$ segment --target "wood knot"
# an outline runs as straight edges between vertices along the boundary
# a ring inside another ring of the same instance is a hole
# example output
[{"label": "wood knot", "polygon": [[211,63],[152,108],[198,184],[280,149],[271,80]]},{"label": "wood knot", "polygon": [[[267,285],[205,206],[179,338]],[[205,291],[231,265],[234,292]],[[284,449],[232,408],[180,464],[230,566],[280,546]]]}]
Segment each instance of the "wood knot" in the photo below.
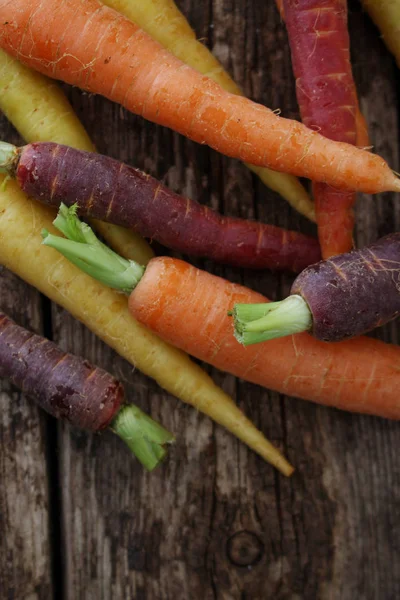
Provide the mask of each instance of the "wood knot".
[{"label": "wood knot", "polygon": [[227,543],[227,554],[230,562],[237,566],[244,567],[252,566],[258,563],[261,559],[264,552],[264,545],[255,533],[243,530],[236,533],[230,537]]}]

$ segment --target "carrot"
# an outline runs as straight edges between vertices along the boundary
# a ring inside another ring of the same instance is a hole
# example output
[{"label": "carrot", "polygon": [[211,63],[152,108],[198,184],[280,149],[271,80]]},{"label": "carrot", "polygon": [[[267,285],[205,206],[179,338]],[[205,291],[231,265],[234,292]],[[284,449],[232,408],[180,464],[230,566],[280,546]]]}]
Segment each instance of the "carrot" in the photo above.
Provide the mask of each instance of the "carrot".
[{"label": "carrot", "polygon": [[267,342],[260,346],[243,347],[232,335],[231,321],[227,313],[237,304],[267,302],[264,297],[246,288],[200,270],[179,259],[160,257],[152,259],[145,269],[133,261],[124,260],[98,241],[88,225],[80,223],[73,210],[63,207],[54,224],[68,239],[43,232],[44,244],[56,249],[93,277],[129,295],[129,309],[133,317],[167,341],[211,365],[246,380],[289,395],[351,411],[370,413],[396,419],[400,419],[400,403],[398,391],[400,383],[400,348],[367,338],[357,338],[334,344],[323,343],[306,333]]},{"label": "carrot", "polygon": [[[299,4],[296,0],[283,0],[285,19],[289,38],[293,68],[296,79],[296,92],[303,122],[312,129],[316,129],[325,136],[333,140],[357,144],[356,124],[357,96],[351,69],[349,39],[347,24],[347,0],[307,0]],[[356,198],[355,194],[336,189],[323,183],[315,183],[313,188],[319,239],[323,258],[327,258],[350,250],[353,246],[354,213],[353,208]]]},{"label": "carrot", "polygon": [[[156,380],[172,394],[201,411],[225,427],[266,460],[270,457],[286,475],[290,474],[293,468],[243,414],[223,391],[215,385],[202,369],[192,363],[183,353],[179,353],[138,325],[124,322],[123,313],[127,308],[124,302],[120,308],[120,319],[115,323],[115,304],[119,305],[121,299],[109,294],[100,287],[91,288],[94,298],[100,298],[101,307],[98,314],[92,314],[90,299],[82,304],[82,291],[88,283],[66,264],[58,263],[55,268],[51,257],[41,252],[40,243],[35,243],[36,227],[42,228],[51,226],[53,212],[42,208],[35,203],[29,202],[13,183],[9,182],[6,189],[0,190],[0,263],[7,266],[22,278],[69,311],[131,363]],[[68,143],[87,150],[92,148],[91,142],[65,97],[52,81],[22,65],[0,50],[0,106],[20,132],[26,139],[49,140]],[[150,248],[137,236],[122,228],[97,221],[96,226],[111,244],[123,255],[145,264],[152,255]],[[0,185],[5,179],[0,175]]]},{"label": "carrot", "polygon": [[156,180],[136,169],[105,156],[81,151],[63,145],[50,143],[34,143],[19,149],[12,145],[0,142],[0,168],[16,179],[20,187],[29,197],[57,207],[63,202],[70,207],[77,202],[80,215],[90,216],[132,229],[177,251],[193,255],[207,257],[223,263],[250,268],[300,271],[321,258],[318,240],[299,233],[252,221],[222,216],[203,205],[175,194]]},{"label": "carrot", "polygon": [[[355,117],[356,121],[357,141],[357,146],[362,148],[366,148],[370,147],[370,142],[367,124],[365,118],[361,112],[358,100],[358,96],[356,94],[356,112]],[[284,11],[283,0],[276,0],[276,4],[279,12],[284,21]]]},{"label": "carrot", "polygon": [[[103,3],[123,14],[166,48],[174,55],[182,61],[202,74],[212,79],[228,92],[238,95],[243,95],[242,91],[225,70],[221,64],[208,48],[196,38],[196,35],[185,17],[172,0],[107,0],[102,0]],[[263,183],[286,199],[293,208],[311,220],[315,222],[315,212],[313,203],[304,187],[297,178],[291,175],[247,164],[248,168],[254,172],[260,178]]]},{"label": "carrot", "polygon": [[0,377],[9,379],[12,383],[33,399],[40,407],[53,416],[81,429],[97,432],[109,427],[124,440],[146,469],[151,471],[166,457],[165,444],[174,441],[174,436],[145,414],[134,404],[124,404],[124,388],[112,375],[76,356],[63,351],[54,343],[19,326],[0,310]]},{"label": "carrot", "polygon": [[[29,69],[0,50],[0,108],[26,141],[51,141],[66,144],[82,150],[93,151],[94,147],[86,132],[60,88],[56,83]],[[125,256],[139,261],[144,264],[154,255],[150,247],[140,236],[121,227],[110,225],[101,221],[92,222],[96,229],[116,251]]]},{"label": "carrot", "polygon": [[112,291],[92,280],[54,252],[42,247],[39,232],[42,228],[52,230],[53,210],[33,202],[29,202],[12,180],[0,192],[0,263],[67,310],[112,348],[135,367],[158,382],[168,392],[207,415],[235,435],[266,460],[273,464],[287,476],[294,470],[280,453],[246,417],[229,396],[216,386],[210,377],[184,354],[161,340],[146,328],[133,319],[129,313],[127,301],[123,295]]},{"label": "carrot", "polygon": [[292,286],[290,294],[284,301],[258,305],[239,305],[234,307],[235,331],[238,340],[245,345],[251,344],[303,331],[310,331],[317,339],[329,342],[338,341],[363,334],[396,318],[400,313],[399,281],[400,277],[400,232],[386,236],[368,247],[350,252],[316,264],[306,269],[297,277]]},{"label": "carrot", "polygon": [[[400,181],[381,158],[347,144],[331,141],[297,122],[281,118],[265,107],[226,92],[215,83],[182,63],[126,18],[95,0],[66,0],[55,5],[49,0],[32,0],[28,3],[24,0],[0,0],[0,44],[3,49],[43,73],[80,87],[90,92],[99,93],[150,120],[173,129],[200,143],[205,143],[225,154],[253,164],[307,177],[339,187],[373,193],[381,191],[400,191]],[[73,23],[73,27],[65,28],[65,23]]]},{"label": "carrot", "polygon": [[400,0],[362,0],[363,6],[382,33],[383,39],[388,48],[392,53],[395,56],[398,66],[400,66]]}]

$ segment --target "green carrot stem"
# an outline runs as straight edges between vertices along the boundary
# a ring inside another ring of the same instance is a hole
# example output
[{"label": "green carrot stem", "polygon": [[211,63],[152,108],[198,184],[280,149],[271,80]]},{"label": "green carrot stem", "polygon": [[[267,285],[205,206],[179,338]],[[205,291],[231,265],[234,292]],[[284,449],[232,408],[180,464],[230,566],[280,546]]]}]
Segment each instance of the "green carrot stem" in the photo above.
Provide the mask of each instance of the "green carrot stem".
[{"label": "green carrot stem", "polygon": [[304,299],[300,296],[296,295],[292,295],[282,301],[273,303],[257,304],[236,304],[231,314],[234,318],[235,336],[237,340],[245,346],[309,330],[312,326],[312,315],[308,306]]},{"label": "green carrot stem", "polygon": [[145,268],[134,261],[126,259],[120,256],[100,241],[88,225],[80,221],[76,214],[77,206],[75,205],[69,208],[61,204],[58,214],[53,223],[57,229],[63,233],[67,239],[51,234],[46,230],[42,230],[43,243],[57,250],[83,271],[108,286],[128,294],[135,288],[144,274]]},{"label": "green carrot stem", "polygon": [[15,169],[18,162],[19,156],[19,149],[15,146],[6,142],[0,141],[0,173],[6,173],[10,175],[14,175]]},{"label": "green carrot stem", "polygon": [[166,444],[170,444],[174,442],[176,438],[172,434],[133,404],[129,404],[122,407],[112,422],[110,428],[116,434],[124,441],[142,464],[148,471],[152,471],[156,467],[163,461],[167,454]]}]

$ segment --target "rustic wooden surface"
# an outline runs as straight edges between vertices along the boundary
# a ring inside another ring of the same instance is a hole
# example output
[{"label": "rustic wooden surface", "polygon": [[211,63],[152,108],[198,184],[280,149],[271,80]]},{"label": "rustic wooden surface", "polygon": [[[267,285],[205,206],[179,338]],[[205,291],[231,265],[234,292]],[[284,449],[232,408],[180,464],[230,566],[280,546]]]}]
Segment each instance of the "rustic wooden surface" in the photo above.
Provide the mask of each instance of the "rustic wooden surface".
[{"label": "rustic wooden surface", "polygon": [[[168,395],[122,360],[61,309],[52,305],[8,272],[1,272],[1,307],[22,323],[53,338],[67,350],[81,354],[114,372],[125,383],[129,396],[177,434],[178,441],[166,463],[150,476],[143,471],[111,432],[98,437],[74,431],[44,415],[7,384],[2,382],[0,400],[0,597],[5,599],[166,600],[173,599],[274,600],[393,600],[400,597],[400,460],[397,450],[399,425],[379,419],[350,415],[281,396],[212,370],[213,378],[236,398],[242,408],[297,466],[296,474],[287,481],[226,432]],[[163,179],[173,188],[228,213],[312,231],[312,227],[250,175],[243,166],[129,114],[106,101],[69,89],[68,95],[100,151],[136,165]],[[272,1],[244,0],[181,0],[179,4],[194,26],[251,97],[274,108],[282,108],[285,116],[298,117],[286,35]],[[368,18],[363,14],[357,2],[350,3],[354,71],[375,149],[397,168],[399,164],[399,73]],[[400,227],[399,196],[388,194],[358,199],[357,241],[361,245]],[[198,261],[199,265],[277,298],[289,290],[290,277],[246,273]],[[399,325],[391,324],[375,335],[398,344]],[[18,136],[3,117],[1,121],[1,138],[19,142]]]}]

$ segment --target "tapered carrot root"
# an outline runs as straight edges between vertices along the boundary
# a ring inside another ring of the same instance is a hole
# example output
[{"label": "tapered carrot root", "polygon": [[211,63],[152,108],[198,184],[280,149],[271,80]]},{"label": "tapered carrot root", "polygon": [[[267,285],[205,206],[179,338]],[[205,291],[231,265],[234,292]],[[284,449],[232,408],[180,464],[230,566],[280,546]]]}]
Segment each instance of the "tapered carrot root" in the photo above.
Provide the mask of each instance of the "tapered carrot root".
[{"label": "tapered carrot root", "polygon": [[[150,120],[173,129],[200,143],[206,144],[225,154],[259,166],[263,166],[328,183],[336,187],[373,193],[387,190],[400,191],[400,181],[381,158],[346,144],[331,141],[297,122],[281,118],[268,109],[241,97],[226,93],[216,83],[183,64],[126,18],[95,0],[67,0],[55,6],[47,0],[15,0],[11,3],[7,0],[0,0],[0,46],[27,64],[47,75],[81,87],[88,91],[101,94]],[[74,23],[73,27],[65,28],[64,23]]]},{"label": "tapered carrot root", "polygon": [[174,250],[196,256],[204,256],[223,263],[250,268],[299,271],[321,259],[318,241],[300,233],[253,221],[222,216],[205,206],[176,194],[148,175],[129,166],[108,157],[76,150],[71,147],[48,143],[36,143],[26,146],[16,153],[14,146],[0,143],[0,155],[11,154],[9,172],[16,178],[22,190],[30,197],[58,208],[61,203],[71,206],[77,204],[79,213],[132,229],[144,236],[153,239]]},{"label": "tapered carrot root", "polygon": [[[303,122],[309,127],[334,140],[355,144],[364,137],[362,117],[358,117],[359,131],[357,135],[357,120],[358,102],[351,69],[346,0],[306,0],[300,4],[294,0],[283,0],[284,13],[290,43],[293,67],[296,80],[296,91]],[[353,246],[353,232],[354,220],[353,207],[356,197],[345,191],[337,190],[330,186],[322,183],[316,183],[313,187],[319,239],[323,258],[327,258],[350,250]]]},{"label": "tapered carrot root", "polygon": [[239,377],[289,395],[350,411],[373,414],[400,420],[400,348],[369,338],[358,338],[334,344],[321,342],[306,333],[270,341],[245,348],[233,336],[232,320],[228,315],[235,304],[267,302],[263,296],[239,285],[231,283],[200,270],[184,262],[168,258],[155,258],[150,262],[142,279],[130,297],[129,306],[133,316],[166,340],[196,357]]},{"label": "tapered carrot root", "polygon": [[[238,95],[243,95],[242,91],[225,70],[219,61],[205,45],[196,39],[196,35],[185,17],[180,11],[173,0],[108,0],[101,0],[107,5],[121,13],[135,23],[182,61],[202,74],[212,79],[228,92]],[[306,190],[299,180],[291,175],[252,165],[247,165],[260,179],[266,185],[286,199],[292,207],[311,220],[315,221],[314,205]]]},{"label": "tapered carrot root", "polygon": [[[60,88],[53,80],[48,79],[37,72],[31,70],[0,50],[0,108],[26,141],[51,141],[68,145],[85,151],[94,151],[94,147],[86,132]],[[124,256],[137,260],[144,265],[154,255],[149,245],[137,234],[120,227],[98,221],[93,225],[115,250]]]}]

